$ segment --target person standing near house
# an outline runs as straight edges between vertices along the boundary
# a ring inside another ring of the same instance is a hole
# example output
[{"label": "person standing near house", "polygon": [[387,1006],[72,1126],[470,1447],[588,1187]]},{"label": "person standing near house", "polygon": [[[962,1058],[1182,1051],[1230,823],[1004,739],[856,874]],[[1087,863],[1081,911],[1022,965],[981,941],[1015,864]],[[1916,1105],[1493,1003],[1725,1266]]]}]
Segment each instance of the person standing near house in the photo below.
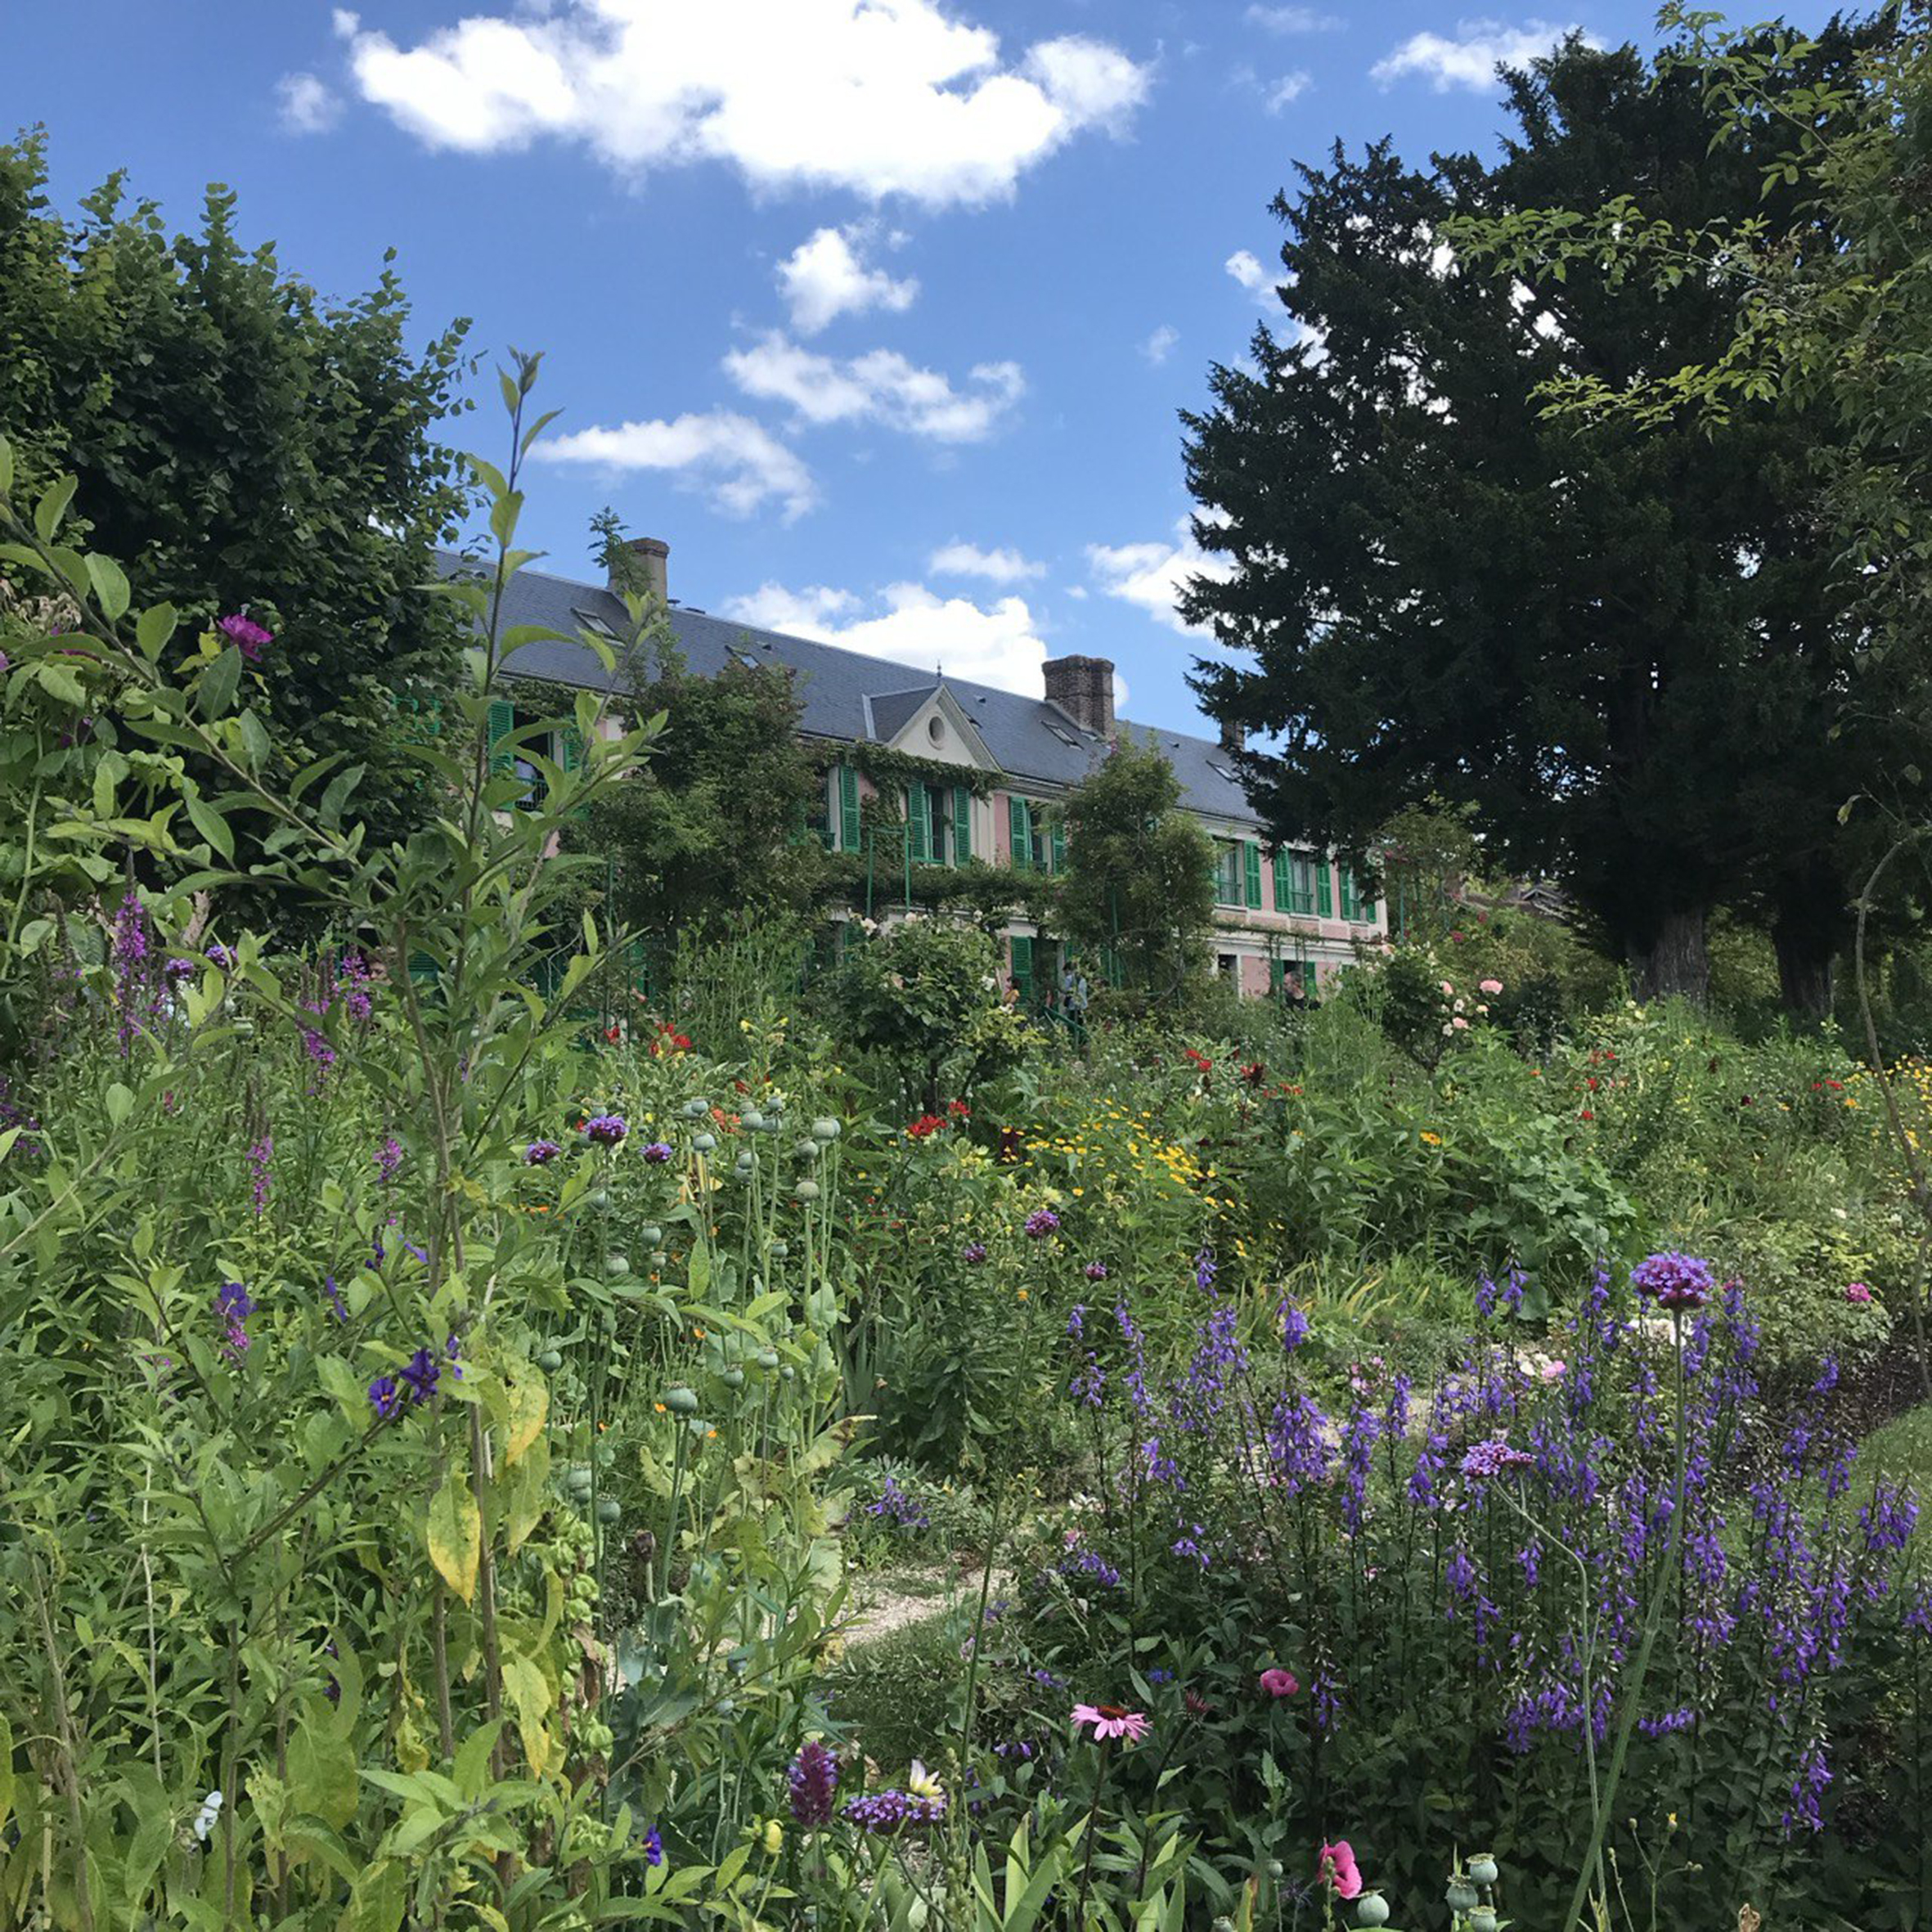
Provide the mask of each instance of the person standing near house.
[{"label": "person standing near house", "polygon": [[1310,1009],[1311,1003],[1303,983],[1301,973],[1298,968],[1288,971],[1283,975],[1283,997],[1284,1009],[1289,1013],[1305,1013]]}]

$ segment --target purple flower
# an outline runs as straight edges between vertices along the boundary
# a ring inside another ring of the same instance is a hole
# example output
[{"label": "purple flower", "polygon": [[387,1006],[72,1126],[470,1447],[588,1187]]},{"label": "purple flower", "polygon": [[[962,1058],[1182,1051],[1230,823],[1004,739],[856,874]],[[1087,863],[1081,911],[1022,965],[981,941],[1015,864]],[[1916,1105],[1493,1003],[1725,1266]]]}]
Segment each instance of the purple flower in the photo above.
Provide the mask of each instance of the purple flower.
[{"label": "purple flower", "polygon": [[[526,1165],[542,1166],[555,1157],[562,1150],[559,1144],[550,1139],[540,1138],[528,1144],[523,1158]],[[650,1151],[648,1148],[645,1151],[648,1159]]]},{"label": "purple flower", "polygon": [[350,1318],[348,1308],[333,1274],[330,1274],[325,1275],[324,1291],[330,1303],[335,1317],[339,1323],[346,1323]]},{"label": "purple flower", "polygon": [[1058,1215],[1049,1208],[1042,1207],[1030,1213],[1024,1224],[1024,1233],[1030,1239],[1040,1240],[1048,1238],[1058,1229],[1060,1223]]},{"label": "purple flower", "polygon": [[423,1347],[418,1349],[400,1373],[400,1381],[408,1387],[411,1400],[419,1404],[430,1400],[436,1394],[443,1366],[429,1349]]},{"label": "purple flower", "polygon": [[668,1162],[673,1157],[674,1151],[670,1144],[661,1141],[654,1141],[645,1145],[641,1151],[644,1160],[649,1164],[661,1165]]},{"label": "purple flower", "polygon": [[236,1323],[245,1322],[255,1312],[258,1305],[242,1283],[236,1282],[223,1283],[218,1291],[216,1300],[217,1310],[225,1320]]},{"label": "purple flower", "polygon": [[984,1244],[977,1241],[973,1241],[967,1243],[962,1251],[962,1260],[968,1265],[978,1265],[986,1260],[987,1250]]},{"label": "purple flower", "polygon": [[461,1341],[457,1334],[452,1333],[447,1338],[446,1350],[452,1379],[458,1381],[464,1379],[461,1359]]},{"label": "purple flower", "polygon": [[896,1477],[888,1473],[884,1478],[878,1498],[868,1506],[868,1513],[876,1516],[888,1518],[903,1528],[916,1530],[929,1526],[930,1518],[923,1506],[899,1487]]},{"label": "purple flower", "polygon": [[315,1029],[304,1027],[303,1032],[304,1049],[308,1058],[325,1071],[335,1063],[338,1057],[335,1050],[325,1036]]},{"label": "purple flower", "polygon": [[937,1822],[945,1815],[946,1799],[941,1793],[929,1796],[913,1795],[894,1788],[849,1799],[842,1810],[844,1818],[870,1834],[885,1835],[894,1835],[909,1826]]},{"label": "purple flower", "polygon": [[1531,1467],[1536,1459],[1530,1453],[1516,1449],[1502,1439],[1485,1440],[1471,1448],[1462,1460],[1461,1471],[1466,1479],[1486,1481],[1515,1470]]},{"label": "purple flower", "polygon": [[662,1866],[666,1859],[660,1833],[654,1824],[645,1830],[641,1840],[643,1853],[647,1864],[654,1867]]},{"label": "purple flower", "polygon": [[811,1739],[800,1747],[787,1774],[790,1790],[790,1808],[796,1822],[808,1827],[821,1826],[831,1822],[839,1773],[836,1756],[824,1742]]},{"label": "purple flower", "polygon": [[1639,1294],[1656,1301],[1660,1307],[1673,1310],[1703,1307],[1710,1300],[1716,1286],[1709,1263],[1673,1250],[1650,1256],[1631,1269],[1631,1284]]},{"label": "purple flower", "polygon": [[272,1134],[265,1132],[249,1148],[247,1157],[252,1172],[251,1193],[254,1212],[258,1215],[264,1211],[270,1194],[272,1181],[271,1171],[274,1150]]},{"label": "purple flower", "polygon": [[1218,1270],[1218,1265],[1212,1245],[1204,1244],[1197,1251],[1194,1258],[1195,1277],[1197,1288],[1205,1292],[1213,1290]]},{"label": "purple flower", "polygon": [[380,1180],[386,1185],[394,1181],[403,1162],[404,1152],[399,1142],[393,1136],[385,1136],[375,1152],[374,1158]]},{"label": "purple flower", "polygon": [[1085,1278],[1094,1282],[1104,1281],[1108,1278],[1108,1272],[1106,1264],[1100,1260],[1094,1260],[1086,1264],[1083,1270]]},{"label": "purple flower", "polygon": [[244,660],[251,664],[258,663],[263,650],[273,641],[273,634],[245,613],[238,613],[219,618],[215,626],[216,631],[239,651]]},{"label": "purple flower", "polygon": [[378,1418],[385,1421],[393,1418],[398,1413],[402,1402],[401,1392],[395,1378],[383,1375],[373,1380],[367,1386],[368,1399]]},{"label": "purple flower", "polygon": [[609,1113],[595,1116],[586,1122],[583,1130],[586,1138],[595,1145],[613,1147],[624,1140],[628,1130],[627,1122],[622,1116]]},{"label": "purple flower", "polygon": [[177,956],[168,958],[163,965],[162,973],[164,979],[171,985],[177,984],[195,976],[198,970],[197,964],[191,959]]},{"label": "purple flower", "polygon": [[1908,1487],[1880,1481],[1875,1484],[1871,1503],[1858,1511],[1867,1552],[1873,1554],[1903,1550],[1912,1534],[1920,1512],[1916,1498]]},{"label": "purple flower", "polygon": [[1310,1332],[1310,1325],[1305,1312],[1296,1304],[1284,1300],[1280,1309],[1283,1345],[1285,1350],[1292,1352],[1301,1346]]},{"label": "purple flower", "polygon": [[218,942],[211,945],[205,949],[205,956],[209,962],[224,972],[231,970],[236,963],[236,955],[230,948]]}]

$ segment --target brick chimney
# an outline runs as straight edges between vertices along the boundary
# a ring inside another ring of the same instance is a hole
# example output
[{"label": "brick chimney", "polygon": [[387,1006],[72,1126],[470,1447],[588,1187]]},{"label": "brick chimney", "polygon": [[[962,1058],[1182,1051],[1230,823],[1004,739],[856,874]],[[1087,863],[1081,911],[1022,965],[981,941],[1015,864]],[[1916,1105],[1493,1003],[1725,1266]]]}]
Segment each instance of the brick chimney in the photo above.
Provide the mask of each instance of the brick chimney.
[{"label": "brick chimney", "polygon": [[667,542],[651,537],[627,538],[621,546],[622,555],[613,555],[607,586],[613,593],[621,595],[628,581],[661,603],[667,602]]},{"label": "brick chimney", "polygon": [[1071,716],[1082,728],[1103,739],[1112,739],[1115,730],[1114,696],[1114,664],[1106,658],[1076,655],[1049,661],[1043,666],[1046,699]]},{"label": "brick chimney", "polygon": [[1223,720],[1219,726],[1219,741],[1224,749],[1232,753],[1238,754],[1245,752],[1247,733],[1244,726]]}]

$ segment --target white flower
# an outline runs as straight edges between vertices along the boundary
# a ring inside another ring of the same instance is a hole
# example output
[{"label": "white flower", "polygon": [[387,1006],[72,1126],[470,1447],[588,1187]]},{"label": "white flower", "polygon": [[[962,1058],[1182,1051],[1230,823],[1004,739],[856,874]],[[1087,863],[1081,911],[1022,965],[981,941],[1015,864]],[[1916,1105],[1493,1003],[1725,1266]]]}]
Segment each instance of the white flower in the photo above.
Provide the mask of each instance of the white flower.
[{"label": "white flower", "polygon": [[223,1794],[218,1789],[207,1794],[193,1822],[192,1829],[197,1841],[205,1841],[215,1826],[223,1803]]}]

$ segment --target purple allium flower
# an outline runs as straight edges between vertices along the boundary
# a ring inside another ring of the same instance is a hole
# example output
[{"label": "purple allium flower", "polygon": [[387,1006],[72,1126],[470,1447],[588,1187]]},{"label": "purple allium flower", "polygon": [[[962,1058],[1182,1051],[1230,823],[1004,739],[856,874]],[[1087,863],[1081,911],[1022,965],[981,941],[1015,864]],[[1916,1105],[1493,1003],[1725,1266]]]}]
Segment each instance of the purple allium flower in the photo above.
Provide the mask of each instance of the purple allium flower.
[{"label": "purple allium flower", "polygon": [[654,1141],[645,1145],[641,1151],[644,1160],[649,1164],[659,1165],[667,1163],[673,1158],[674,1150],[670,1144],[661,1141]]},{"label": "purple allium flower", "polygon": [[1489,1480],[1514,1470],[1533,1466],[1535,1459],[1530,1453],[1515,1449],[1503,1439],[1489,1439],[1473,1445],[1464,1456],[1461,1464],[1462,1474],[1468,1480]]},{"label": "purple allium flower", "polygon": [[658,1828],[654,1825],[646,1828],[642,1835],[641,1844],[645,1862],[653,1867],[661,1867],[665,1862],[665,1854]]},{"label": "purple allium flower", "polygon": [[1086,1264],[1083,1270],[1085,1278],[1092,1281],[1099,1282],[1108,1278],[1108,1272],[1106,1264],[1100,1260],[1094,1260]]},{"label": "purple allium flower", "polygon": [[986,1246],[978,1241],[968,1242],[962,1251],[962,1260],[968,1265],[975,1265],[983,1262],[986,1258],[987,1251]]},{"label": "purple allium flower", "polygon": [[809,1827],[822,1826],[831,1822],[839,1774],[837,1757],[821,1741],[810,1740],[800,1747],[788,1772],[791,1813],[798,1824]]},{"label": "purple allium flower", "polygon": [[1656,1301],[1660,1307],[1674,1310],[1703,1307],[1717,1288],[1709,1263],[1673,1250],[1650,1256],[1631,1269],[1631,1283],[1639,1294]]},{"label": "purple allium flower", "polygon": [[429,1349],[423,1347],[418,1349],[401,1371],[399,1379],[408,1389],[411,1400],[418,1404],[427,1402],[435,1396],[442,1371],[442,1364]]},{"label": "purple allium flower", "polygon": [[628,1130],[627,1122],[622,1116],[609,1113],[595,1116],[586,1122],[583,1130],[586,1138],[595,1145],[613,1147],[625,1139]]},{"label": "purple allium flower", "polygon": [[273,634],[242,612],[225,616],[217,621],[214,629],[239,651],[244,660],[251,664],[259,663],[263,650],[273,641]]},{"label": "purple allium flower", "polygon": [[1028,1238],[1036,1240],[1045,1239],[1057,1231],[1060,1225],[1059,1216],[1050,1208],[1043,1207],[1031,1212],[1024,1224],[1024,1232]]},{"label": "purple allium flower", "polygon": [[368,1400],[379,1418],[388,1421],[399,1412],[402,1403],[402,1395],[396,1380],[386,1375],[374,1379],[367,1386]]},{"label": "purple allium flower", "polygon": [[[562,1150],[559,1144],[550,1139],[539,1138],[528,1143],[523,1158],[526,1165],[542,1166],[555,1157]],[[648,1158],[649,1152],[648,1148],[645,1151]]]}]

